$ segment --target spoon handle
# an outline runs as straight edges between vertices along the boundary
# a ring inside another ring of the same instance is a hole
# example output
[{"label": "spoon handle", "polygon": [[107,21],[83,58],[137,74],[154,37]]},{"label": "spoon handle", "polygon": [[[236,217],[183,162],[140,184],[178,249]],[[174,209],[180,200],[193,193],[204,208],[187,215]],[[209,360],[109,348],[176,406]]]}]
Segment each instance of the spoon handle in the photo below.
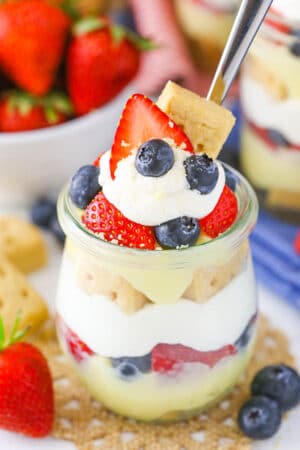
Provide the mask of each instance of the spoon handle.
[{"label": "spoon handle", "polygon": [[240,7],[225,47],[215,74],[207,96],[207,100],[212,100],[217,103],[221,104],[225,98],[234,79],[247,53],[249,48],[257,33],[263,20],[269,9],[273,0],[243,0]]}]

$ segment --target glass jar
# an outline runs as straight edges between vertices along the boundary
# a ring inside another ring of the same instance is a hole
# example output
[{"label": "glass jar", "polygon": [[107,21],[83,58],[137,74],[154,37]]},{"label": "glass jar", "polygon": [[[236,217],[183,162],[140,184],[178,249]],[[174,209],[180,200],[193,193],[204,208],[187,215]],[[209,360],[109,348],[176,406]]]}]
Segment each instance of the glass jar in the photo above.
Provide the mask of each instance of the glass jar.
[{"label": "glass jar", "polygon": [[232,388],[247,365],[253,348],[256,327],[257,307],[256,288],[248,242],[248,237],[257,219],[257,201],[252,188],[237,172],[233,171],[236,181],[236,193],[239,204],[238,218],[232,228],[218,238],[187,249],[155,251],[140,250],[121,247],[101,240],[84,228],[76,209],[69,199],[66,189],[61,193],[58,204],[59,220],[67,236],[60,276],[57,297],[57,330],[62,347],[69,356],[80,376],[94,397],[110,409],[122,415],[145,421],[170,421],[183,419],[195,415],[219,400]]},{"label": "glass jar", "polygon": [[275,212],[281,213],[292,218],[300,219],[300,128],[299,124],[300,110],[300,23],[296,24],[271,10],[267,17],[245,63],[241,78],[241,100],[244,119],[244,124],[242,132],[241,165],[243,171],[259,192],[260,198],[265,206]]},{"label": "glass jar", "polygon": [[175,0],[175,7],[178,20],[188,40],[192,54],[197,65],[201,69],[209,72],[214,71],[219,61],[220,57],[228,36],[231,30],[235,16],[237,12],[240,0]]}]

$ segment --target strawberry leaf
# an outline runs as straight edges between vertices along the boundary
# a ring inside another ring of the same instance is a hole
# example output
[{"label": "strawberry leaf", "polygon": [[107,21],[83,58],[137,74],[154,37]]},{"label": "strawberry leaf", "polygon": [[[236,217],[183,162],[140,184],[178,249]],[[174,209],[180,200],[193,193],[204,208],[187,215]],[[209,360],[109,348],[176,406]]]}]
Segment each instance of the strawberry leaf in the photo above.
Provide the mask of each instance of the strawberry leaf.
[{"label": "strawberry leaf", "polygon": [[89,17],[84,18],[76,23],[73,28],[73,32],[76,36],[80,36],[94,31],[100,30],[108,26],[108,21],[102,18],[93,16],[89,16]]},{"label": "strawberry leaf", "polygon": [[0,318],[0,350],[3,350],[5,343],[5,333],[3,321],[1,316]]}]

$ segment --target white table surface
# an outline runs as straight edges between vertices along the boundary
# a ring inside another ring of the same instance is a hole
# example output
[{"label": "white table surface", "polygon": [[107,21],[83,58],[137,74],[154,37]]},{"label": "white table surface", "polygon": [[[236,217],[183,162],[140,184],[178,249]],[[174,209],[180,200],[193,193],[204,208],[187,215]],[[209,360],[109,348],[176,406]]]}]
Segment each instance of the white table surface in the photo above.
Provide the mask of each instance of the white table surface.
[{"label": "white table surface", "polygon": [[[273,324],[285,332],[289,338],[292,352],[296,358],[300,369],[300,314],[285,303],[280,299],[271,294],[259,285],[259,292],[260,308],[263,313],[267,315]],[[30,278],[33,284],[45,298],[51,310],[53,311],[56,286],[61,254],[61,249],[52,236],[46,236],[49,247],[50,259],[48,267],[30,276]],[[257,442],[253,444],[253,450],[300,450],[300,406],[297,409],[293,410],[283,422],[279,431],[275,437],[266,441]],[[0,450],[75,450],[74,445],[68,442],[57,440],[52,438],[38,439],[32,439],[0,430]]]}]

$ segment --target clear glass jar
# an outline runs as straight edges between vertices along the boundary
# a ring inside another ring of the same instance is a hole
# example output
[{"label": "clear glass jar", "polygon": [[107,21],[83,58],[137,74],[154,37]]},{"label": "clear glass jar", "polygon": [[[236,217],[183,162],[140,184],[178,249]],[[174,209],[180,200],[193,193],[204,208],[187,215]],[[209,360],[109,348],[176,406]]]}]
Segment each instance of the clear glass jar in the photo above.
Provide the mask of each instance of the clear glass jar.
[{"label": "clear glass jar", "polygon": [[231,30],[233,23],[240,1],[241,0],[174,0],[177,17],[180,24],[188,40],[192,54],[197,65],[200,69],[210,72],[215,70],[228,36]]},{"label": "clear glass jar", "polygon": [[241,78],[241,100],[244,119],[244,126],[242,132],[241,165],[243,171],[257,189],[264,205],[275,212],[282,212],[292,218],[300,219],[300,128],[299,124],[300,110],[300,23],[296,25],[271,11],[266,19],[245,63]]},{"label": "clear glass jar", "polygon": [[110,409],[122,415],[145,421],[170,421],[183,419],[197,414],[222,398],[234,385],[248,363],[253,348],[256,327],[257,307],[256,288],[248,242],[248,236],[256,222],[258,209],[255,195],[249,184],[235,171],[237,179],[236,193],[239,203],[238,217],[232,228],[218,238],[187,249],[178,250],[148,251],[120,247],[99,239],[82,226],[78,212],[68,198],[67,188],[61,193],[58,204],[59,220],[67,236],[57,295],[57,328],[62,347],[69,356],[81,378],[95,397]]}]

